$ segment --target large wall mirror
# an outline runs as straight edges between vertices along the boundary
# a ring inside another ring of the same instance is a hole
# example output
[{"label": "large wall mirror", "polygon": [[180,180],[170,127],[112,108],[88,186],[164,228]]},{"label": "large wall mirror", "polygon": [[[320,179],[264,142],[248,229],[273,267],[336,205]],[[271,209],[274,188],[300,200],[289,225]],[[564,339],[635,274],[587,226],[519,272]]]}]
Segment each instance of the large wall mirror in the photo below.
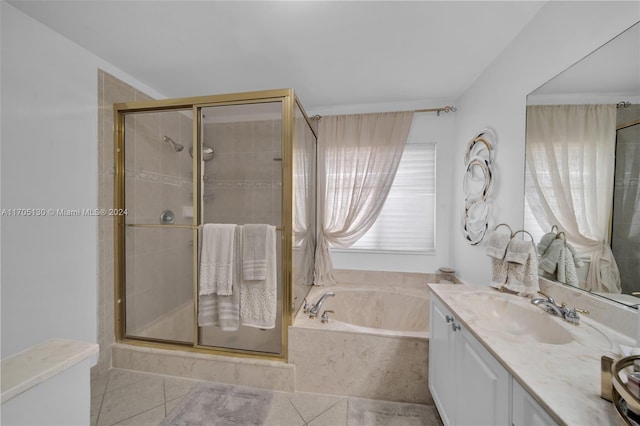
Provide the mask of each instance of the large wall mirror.
[{"label": "large wall mirror", "polygon": [[640,302],[640,24],[637,23],[527,96],[527,110],[525,196],[525,226],[539,242],[541,276],[580,288],[636,308]]}]

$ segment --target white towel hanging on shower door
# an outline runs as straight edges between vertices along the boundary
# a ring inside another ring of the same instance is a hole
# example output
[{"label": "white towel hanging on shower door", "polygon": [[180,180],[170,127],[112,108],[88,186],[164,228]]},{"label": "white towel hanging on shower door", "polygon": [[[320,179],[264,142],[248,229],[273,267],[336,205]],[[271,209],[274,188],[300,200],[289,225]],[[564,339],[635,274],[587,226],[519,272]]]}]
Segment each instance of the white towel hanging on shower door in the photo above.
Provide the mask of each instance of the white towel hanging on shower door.
[{"label": "white towel hanging on shower door", "polygon": [[202,242],[200,262],[199,287],[199,296],[214,294],[222,296],[229,296],[232,294],[234,270],[236,260],[235,247],[236,249],[235,234],[237,225],[233,224],[204,224],[202,234]]},{"label": "white towel hanging on shower door", "polygon": [[[239,311],[240,293],[239,289],[240,283],[240,275],[237,263],[236,261],[232,271],[233,282],[230,296],[222,296],[215,293],[207,294],[198,294],[198,324],[200,327],[211,326],[218,326],[224,331],[237,331],[239,327]],[[234,225],[234,259],[240,259],[241,227]],[[201,243],[199,249],[199,259],[202,260],[202,253],[204,225],[199,228],[199,240]]]},{"label": "white towel hanging on shower door", "polygon": [[[277,267],[276,244],[276,230],[275,226],[268,225],[266,235],[255,234],[257,238],[266,238],[265,242],[266,252],[266,271],[264,280],[247,280],[241,279],[240,290],[240,321],[242,325],[252,327],[267,329],[271,329],[275,327],[277,310]],[[243,238],[243,244],[252,244]]]}]

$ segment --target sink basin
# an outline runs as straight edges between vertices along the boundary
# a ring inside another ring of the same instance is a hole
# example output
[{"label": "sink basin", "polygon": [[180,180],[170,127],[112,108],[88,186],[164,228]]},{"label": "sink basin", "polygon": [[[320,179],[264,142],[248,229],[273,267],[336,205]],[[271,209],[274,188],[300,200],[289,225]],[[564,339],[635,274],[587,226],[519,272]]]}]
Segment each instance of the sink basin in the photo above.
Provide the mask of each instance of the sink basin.
[{"label": "sink basin", "polygon": [[522,305],[504,295],[485,292],[473,292],[464,295],[465,298],[473,299],[476,308],[475,312],[478,318],[478,325],[497,332],[507,333],[517,336],[529,336],[541,343],[559,345],[571,343],[575,338],[559,323],[559,319],[532,305]]}]

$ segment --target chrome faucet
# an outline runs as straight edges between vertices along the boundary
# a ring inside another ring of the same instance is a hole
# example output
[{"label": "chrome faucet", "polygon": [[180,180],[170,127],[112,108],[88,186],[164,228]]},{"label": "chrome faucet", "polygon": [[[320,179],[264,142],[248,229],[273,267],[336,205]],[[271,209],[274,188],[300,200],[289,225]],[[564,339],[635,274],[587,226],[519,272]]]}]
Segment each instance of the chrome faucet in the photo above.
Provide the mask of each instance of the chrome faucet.
[{"label": "chrome faucet", "polygon": [[309,317],[312,318],[316,318],[322,306],[328,297],[336,296],[334,292],[326,292],[328,293],[324,293],[321,297],[315,304],[311,306],[307,305],[308,309]]},{"label": "chrome faucet", "polygon": [[548,313],[559,316],[566,321],[576,325],[579,324],[580,316],[579,318],[578,312],[588,314],[588,311],[575,308],[570,308],[564,303],[558,305],[551,296],[549,296],[542,292],[538,293],[545,297],[531,299],[531,303],[542,308]]}]

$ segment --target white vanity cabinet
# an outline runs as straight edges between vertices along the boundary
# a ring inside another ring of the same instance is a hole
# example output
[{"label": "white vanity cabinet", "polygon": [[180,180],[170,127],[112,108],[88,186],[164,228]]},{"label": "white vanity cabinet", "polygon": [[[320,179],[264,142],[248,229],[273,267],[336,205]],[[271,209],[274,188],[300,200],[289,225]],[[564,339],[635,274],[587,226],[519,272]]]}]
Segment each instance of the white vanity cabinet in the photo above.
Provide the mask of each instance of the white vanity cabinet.
[{"label": "white vanity cabinet", "polygon": [[455,425],[454,413],[456,406],[456,397],[455,393],[458,386],[455,379],[455,361],[453,355],[455,351],[455,341],[456,333],[452,330],[453,317],[447,309],[437,300],[431,298],[430,309],[429,360],[428,382],[431,393],[444,425]]},{"label": "white vanity cabinet", "polygon": [[512,381],[512,426],[549,426],[557,424],[549,415],[514,378]]},{"label": "white vanity cabinet", "polygon": [[429,387],[444,424],[449,425],[509,425],[510,411],[510,376],[506,369],[482,346],[472,334],[459,324],[459,322],[437,298],[431,298],[430,315],[429,372]]}]

